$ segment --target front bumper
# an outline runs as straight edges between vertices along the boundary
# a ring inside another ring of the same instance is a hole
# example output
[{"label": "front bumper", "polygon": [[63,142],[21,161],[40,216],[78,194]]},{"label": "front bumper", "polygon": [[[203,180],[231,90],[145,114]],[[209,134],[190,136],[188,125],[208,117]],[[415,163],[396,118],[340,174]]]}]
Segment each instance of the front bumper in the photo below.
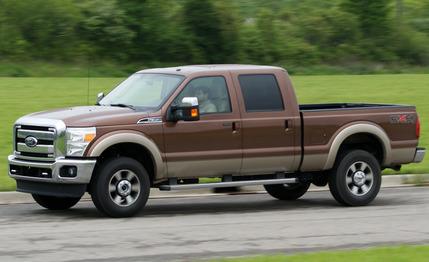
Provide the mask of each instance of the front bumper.
[{"label": "front bumper", "polygon": [[413,162],[415,163],[419,163],[422,162],[425,156],[426,150],[425,148],[417,148],[416,151]]},{"label": "front bumper", "polygon": [[[72,159],[58,158],[53,162],[37,162],[17,159],[15,155],[8,155],[9,169],[9,176],[17,180],[63,184],[89,184],[96,162],[96,160],[90,159]],[[76,167],[76,176],[72,177],[67,177],[61,176],[60,171],[62,167]]]}]

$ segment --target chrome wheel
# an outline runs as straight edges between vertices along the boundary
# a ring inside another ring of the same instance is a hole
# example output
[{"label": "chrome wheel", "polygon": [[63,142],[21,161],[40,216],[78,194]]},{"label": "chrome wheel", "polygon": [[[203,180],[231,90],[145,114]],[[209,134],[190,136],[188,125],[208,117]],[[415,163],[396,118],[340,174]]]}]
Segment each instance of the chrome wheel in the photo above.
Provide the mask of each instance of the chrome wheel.
[{"label": "chrome wheel", "polygon": [[120,206],[126,207],[131,205],[138,199],[141,190],[140,181],[137,175],[133,172],[129,170],[123,169],[125,170],[120,170],[115,173],[111,178],[109,184],[109,193],[110,197],[114,203]]},{"label": "chrome wheel", "polygon": [[346,175],[346,184],[349,191],[353,194],[357,196],[362,196],[368,193],[372,187],[374,182],[373,172],[370,166],[366,162],[360,161],[352,164],[349,168]]}]

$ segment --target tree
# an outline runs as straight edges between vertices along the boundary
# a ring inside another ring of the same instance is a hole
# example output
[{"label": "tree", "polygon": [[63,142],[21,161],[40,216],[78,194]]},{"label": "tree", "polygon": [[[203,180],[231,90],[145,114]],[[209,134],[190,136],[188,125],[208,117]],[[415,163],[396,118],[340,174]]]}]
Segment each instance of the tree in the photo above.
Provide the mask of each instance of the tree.
[{"label": "tree", "polygon": [[71,0],[58,1],[54,0],[43,0],[21,1],[3,0],[1,2],[1,8],[7,15],[8,19],[8,23],[14,27],[15,35],[20,38],[19,43],[28,44],[27,52],[35,58],[41,59],[45,58],[52,59],[65,59],[75,53],[77,44],[77,38],[75,34],[75,29],[79,18],[78,11],[74,6]]},{"label": "tree", "polygon": [[12,58],[17,59],[23,57],[28,48],[29,44],[23,37],[20,31],[17,27],[15,23],[11,22],[10,16],[6,15],[4,2],[0,2],[0,60],[6,58]]},{"label": "tree", "polygon": [[358,19],[360,23],[360,29],[364,37],[368,38],[373,37],[379,37],[391,31],[391,0],[345,0],[343,4],[344,10],[350,13],[355,15]]},{"label": "tree", "polygon": [[382,61],[392,61],[397,59],[389,44],[393,38],[392,12],[391,8],[392,0],[344,0],[342,6],[344,10],[356,16],[359,22],[359,26],[362,37],[360,44],[360,48],[367,51],[367,59],[374,59]]},{"label": "tree", "polygon": [[143,1],[137,0],[130,0],[128,1],[119,1],[119,7],[126,13],[126,21],[128,29],[135,33],[132,42],[133,47],[127,50],[131,60],[138,61],[147,65],[152,65],[156,66],[158,62],[169,63],[174,63],[183,62],[189,59],[192,60],[194,56],[193,46],[190,39],[185,33],[184,25],[181,15],[181,7],[176,1],[170,0],[156,1],[158,0],[147,0]]},{"label": "tree", "polygon": [[355,15],[345,12],[334,6],[323,10],[314,11],[302,14],[298,17],[293,17],[292,21],[297,29],[295,35],[303,39],[309,44],[317,48],[321,59],[326,62],[334,62],[343,61],[351,57],[360,55],[359,50],[353,47],[361,40],[361,35],[358,20]]},{"label": "tree", "polygon": [[87,51],[91,57],[110,58],[118,58],[124,60],[129,57],[126,50],[131,47],[133,37],[135,36],[135,33],[128,28],[125,22],[125,12],[118,8],[116,0],[94,0],[90,1],[80,0],[75,2],[79,9],[81,14],[78,25],[78,35],[87,41]]},{"label": "tree", "polygon": [[187,31],[194,44],[203,58],[204,62],[211,63],[222,63],[233,62],[237,56],[239,47],[238,45],[239,37],[236,13],[225,3],[220,1],[215,2],[210,0],[188,0],[185,4],[183,9],[184,21]]}]

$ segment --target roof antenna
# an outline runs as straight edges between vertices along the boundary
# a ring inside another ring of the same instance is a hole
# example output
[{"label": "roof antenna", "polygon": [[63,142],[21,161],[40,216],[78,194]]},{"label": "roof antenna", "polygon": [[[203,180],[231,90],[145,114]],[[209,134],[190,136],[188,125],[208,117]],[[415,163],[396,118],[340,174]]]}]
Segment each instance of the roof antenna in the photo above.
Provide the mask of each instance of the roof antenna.
[{"label": "roof antenna", "polygon": [[89,105],[89,101],[90,89],[90,55],[88,54],[87,64],[88,68],[87,73],[87,105]]}]

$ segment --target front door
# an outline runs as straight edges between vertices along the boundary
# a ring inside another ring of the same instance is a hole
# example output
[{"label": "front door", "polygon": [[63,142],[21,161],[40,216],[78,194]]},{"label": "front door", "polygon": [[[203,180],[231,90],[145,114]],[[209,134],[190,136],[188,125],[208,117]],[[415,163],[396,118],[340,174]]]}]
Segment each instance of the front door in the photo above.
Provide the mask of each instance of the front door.
[{"label": "front door", "polygon": [[167,160],[168,173],[168,177],[188,178],[205,176],[208,177],[212,176],[233,175],[239,174],[241,165],[242,158],[240,120],[240,116],[235,92],[230,75],[225,75],[202,76],[191,79],[187,82],[169,106],[180,103],[183,97],[197,97],[200,109],[200,120],[192,121],[164,122],[163,127],[165,146],[165,156]]}]

